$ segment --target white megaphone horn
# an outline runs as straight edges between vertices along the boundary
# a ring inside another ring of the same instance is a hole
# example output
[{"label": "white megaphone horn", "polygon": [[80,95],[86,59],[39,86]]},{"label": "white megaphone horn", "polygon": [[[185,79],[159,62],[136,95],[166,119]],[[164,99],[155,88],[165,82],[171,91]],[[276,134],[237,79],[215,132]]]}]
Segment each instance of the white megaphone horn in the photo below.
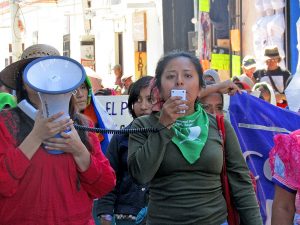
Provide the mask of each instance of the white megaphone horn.
[{"label": "white megaphone horn", "polygon": [[[50,117],[55,114],[59,112],[64,112],[63,116],[59,118],[59,120],[70,117],[69,114],[69,105],[72,94],[73,91],[77,88],[85,81],[86,75],[85,71],[82,65],[76,61],[70,58],[61,56],[45,56],[37,59],[33,61],[26,66],[24,70],[23,77],[24,83],[26,83],[29,87],[38,92],[42,105],[42,109],[44,117]],[[64,152],[57,150],[50,150],[49,153],[54,154],[60,154]]]}]

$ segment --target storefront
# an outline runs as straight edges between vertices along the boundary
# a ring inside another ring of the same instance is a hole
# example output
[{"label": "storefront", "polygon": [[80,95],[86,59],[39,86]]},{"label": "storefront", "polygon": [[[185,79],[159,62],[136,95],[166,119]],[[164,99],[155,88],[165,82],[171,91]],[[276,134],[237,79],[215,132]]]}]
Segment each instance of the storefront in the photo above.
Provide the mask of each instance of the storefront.
[{"label": "storefront", "polygon": [[284,0],[258,0],[254,1],[248,0],[198,0],[197,30],[198,34],[198,45],[197,54],[203,62],[204,67],[209,67],[217,70],[223,80],[233,76],[240,75],[241,62],[243,57],[247,55],[253,55],[257,61],[258,68],[264,68],[264,50],[266,46],[271,46],[276,45],[279,49],[280,54],[283,59],[281,63],[281,68],[286,68],[294,72],[296,67],[298,55],[296,36],[296,29],[295,25],[299,17],[299,1],[288,1],[287,6]]}]

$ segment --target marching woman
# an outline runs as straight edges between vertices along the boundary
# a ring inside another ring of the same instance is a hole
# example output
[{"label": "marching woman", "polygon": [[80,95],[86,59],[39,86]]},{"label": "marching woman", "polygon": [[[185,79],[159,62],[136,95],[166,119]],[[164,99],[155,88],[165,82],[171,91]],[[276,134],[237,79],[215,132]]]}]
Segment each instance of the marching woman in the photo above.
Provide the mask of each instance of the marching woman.
[{"label": "marching woman", "polygon": [[[61,117],[64,113],[58,113],[48,118],[43,118],[41,111],[37,113],[35,120],[32,119],[18,107],[0,112],[0,218],[0,224],[11,225],[42,225],[93,225],[92,210],[93,199],[103,196],[112,190],[115,185],[115,174],[108,161],[103,154],[97,138],[94,134],[75,130],[73,124],[73,118],[75,123],[86,125],[90,124],[80,114],[76,115],[72,110],[69,112],[71,119],[55,120]],[[41,103],[38,94],[23,82],[22,74],[25,66],[30,62],[37,58],[50,55],[60,55],[56,49],[48,45],[38,44],[25,49],[20,60],[10,65],[0,72],[0,80],[8,87],[16,90],[17,101],[27,100],[27,102],[37,109],[41,109]],[[49,150],[60,150],[64,154],[49,154]],[[63,138],[53,138],[59,132]],[[68,127],[72,130],[68,134],[64,132]]]},{"label": "marching woman", "polygon": [[[197,100],[205,86],[201,65],[196,57],[184,52],[172,52],[161,58],[157,64],[155,76],[156,80],[156,86],[160,95],[161,110],[148,115],[136,118],[131,128],[156,127],[160,131],[155,133],[142,133],[130,134],[128,149],[128,164],[129,172],[136,181],[142,184],[149,183],[149,199],[147,221],[147,225],[217,225],[226,224],[227,213],[226,202],[223,196],[220,176],[223,163],[222,139],[219,134],[215,117],[205,112]],[[251,180],[249,174],[249,170],[244,159],[235,133],[229,122],[225,120],[226,140],[225,144],[227,173],[232,192],[232,198],[240,216],[241,222],[245,225],[261,225],[262,221]],[[177,96],[171,96],[172,90],[186,90],[186,101]]]}]

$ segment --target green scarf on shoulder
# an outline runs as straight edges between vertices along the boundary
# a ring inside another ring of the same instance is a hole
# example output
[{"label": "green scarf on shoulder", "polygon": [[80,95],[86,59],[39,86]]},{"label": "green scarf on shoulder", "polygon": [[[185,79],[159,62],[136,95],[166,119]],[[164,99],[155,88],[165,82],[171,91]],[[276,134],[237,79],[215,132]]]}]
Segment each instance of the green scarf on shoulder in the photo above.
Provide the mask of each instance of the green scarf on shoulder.
[{"label": "green scarf on shoulder", "polygon": [[172,140],[178,147],[185,159],[191,164],[200,158],[200,155],[205,144],[207,140],[208,134],[209,121],[208,117],[206,113],[199,104],[196,104],[194,113],[190,115],[178,118],[172,126],[173,131],[174,129],[175,135]]}]

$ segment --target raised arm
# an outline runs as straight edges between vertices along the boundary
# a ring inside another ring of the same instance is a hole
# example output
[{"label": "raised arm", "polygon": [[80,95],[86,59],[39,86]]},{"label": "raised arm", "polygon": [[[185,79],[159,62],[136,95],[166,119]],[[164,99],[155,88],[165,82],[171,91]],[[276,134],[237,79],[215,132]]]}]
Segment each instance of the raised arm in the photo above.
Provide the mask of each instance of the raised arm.
[{"label": "raised arm", "polygon": [[226,94],[233,95],[237,92],[239,93],[241,92],[237,85],[232,82],[231,80],[227,80],[220,83],[209,85],[206,86],[206,88],[202,89],[200,93],[200,98],[204,97],[212,93],[219,92],[223,94]]}]

